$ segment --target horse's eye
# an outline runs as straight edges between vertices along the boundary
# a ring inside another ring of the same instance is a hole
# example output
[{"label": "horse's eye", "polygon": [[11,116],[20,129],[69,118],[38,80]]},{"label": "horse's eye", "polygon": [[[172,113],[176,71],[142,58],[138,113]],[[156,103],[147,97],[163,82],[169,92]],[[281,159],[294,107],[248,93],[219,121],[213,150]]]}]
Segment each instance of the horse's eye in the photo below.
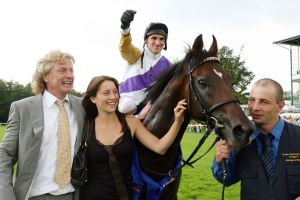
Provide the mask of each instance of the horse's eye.
[{"label": "horse's eye", "polygon": [[206,87],[207,85],[207,81],[204,79],[200,79],[197,81],[200,86],[202,87]]}]

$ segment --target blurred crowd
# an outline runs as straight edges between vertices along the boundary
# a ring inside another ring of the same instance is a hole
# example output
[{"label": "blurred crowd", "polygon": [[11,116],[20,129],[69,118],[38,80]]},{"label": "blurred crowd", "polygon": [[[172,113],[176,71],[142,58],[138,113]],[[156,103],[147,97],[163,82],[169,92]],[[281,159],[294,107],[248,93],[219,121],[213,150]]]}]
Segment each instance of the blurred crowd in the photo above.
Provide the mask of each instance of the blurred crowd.
[{"label": "blurred crowd", "polygon": [[282,113],[281,115],[285,121],[295,124],[299,126],[300,126],[300,113]]}]

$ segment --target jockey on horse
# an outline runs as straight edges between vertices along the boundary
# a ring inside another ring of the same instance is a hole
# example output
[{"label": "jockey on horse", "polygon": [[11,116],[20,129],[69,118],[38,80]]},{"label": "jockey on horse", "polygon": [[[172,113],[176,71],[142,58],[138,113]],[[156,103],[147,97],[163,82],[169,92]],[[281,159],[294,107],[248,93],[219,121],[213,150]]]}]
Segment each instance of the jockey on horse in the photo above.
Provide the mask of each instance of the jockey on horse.
[{"label": "jockey on horse", "polygon": [[[142,109],[137,107],[145,97],[144,91],[154,82],[158,75],[170,67],[171,64],[169,60],[162,55],[162,49],[167,50],[167,45],[168,29],[166,25],[162,23],[150,23],[146,29],[144,35],[144,43],[142,51],[133,45],[130,33],[130,23],[133,21],[136,11],[131,10],[127,10],[122,14],[121,21],[121,38],[119,48],[121,55],[127,62],[124,77],[119,89],[120,95],[119,111],[123,113],[128,113],[132,114],[137,113]],[[150,106],[149,105],[138,115],[140,119],[143,119]]]}]

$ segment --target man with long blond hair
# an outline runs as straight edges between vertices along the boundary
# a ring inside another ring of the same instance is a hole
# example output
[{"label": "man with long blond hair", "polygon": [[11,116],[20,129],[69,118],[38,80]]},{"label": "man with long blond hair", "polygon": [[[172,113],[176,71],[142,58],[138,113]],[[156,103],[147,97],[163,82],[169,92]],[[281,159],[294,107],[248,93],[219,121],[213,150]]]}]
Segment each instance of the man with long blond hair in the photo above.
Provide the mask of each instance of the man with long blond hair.
[{"label": "man with long blond hair", "polygon": [[[70,182],[70,174],[73,155],[77,150],[80,143],[84,119],[84,111],[81,106],[81,99],[73,96],[69,94],[73,87],[74,78],[73,67],[75,60],[71,54],[59,51],[51,51],[37,62],[37,66],[32,81],[32,90],[37,95],[11,103],[6,133],[0,146],[0,200],[26,200],[57,199],[71,200],[75,199],[75,190]],[[13,171],[15,163],[17,164],[15,176],[13,182]]]}]

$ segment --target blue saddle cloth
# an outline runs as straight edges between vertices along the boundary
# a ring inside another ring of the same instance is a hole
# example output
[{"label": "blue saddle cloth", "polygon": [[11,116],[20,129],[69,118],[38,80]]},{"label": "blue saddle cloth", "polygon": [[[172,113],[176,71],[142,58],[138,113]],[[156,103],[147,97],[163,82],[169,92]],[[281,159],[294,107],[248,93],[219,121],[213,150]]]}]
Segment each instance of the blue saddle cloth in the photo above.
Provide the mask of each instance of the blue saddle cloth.
[{"label": "blue saddle cloth", "polygon": [[[144,173],[141,169],[139,165],[138,159],[138,155],[136,147],[135,146],[134,153],[132,166],[132,170],[133,184],[135,188],[134,193],[134,200],[139,200],[142,192],[145,188],[146,190],[146,199],[149,200],[158,200],[165,186],[166,186],[173,181],[176,177],[178,173],[178,172],[174,174],[172,173],[169,175],[164,177],[158,182],[155,181]],[[172,170],[179,168],[181,164],[181,157],[182,153],[179,145],[179,153],[177,159],[176,164]]]}]

